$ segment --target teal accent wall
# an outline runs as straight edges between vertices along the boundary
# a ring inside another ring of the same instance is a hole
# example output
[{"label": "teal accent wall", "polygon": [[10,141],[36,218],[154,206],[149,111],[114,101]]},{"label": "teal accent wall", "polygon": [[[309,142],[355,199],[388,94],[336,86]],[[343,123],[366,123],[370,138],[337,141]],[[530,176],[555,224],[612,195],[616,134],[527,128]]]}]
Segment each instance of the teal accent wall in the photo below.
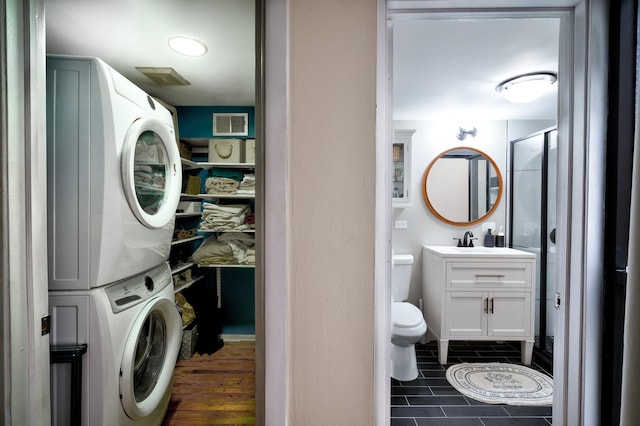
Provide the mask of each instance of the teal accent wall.
[{"label": "teal accent wall", "polygon": [[[221,318],[223,334],[255,334],[255,268],[221,268]],[[213,113],[248,113],[248,135],[239,138],[255,138],[255,109],[251,107],[213,106],[177,106],[178,128],[180,138],[213,138]],[[205,192],[204,185],[210,171],[206,169],[192,172],[201,178],[201,192]],[[205,269],[205,280],[215,282],[214,270]],[[208,161],[205,154],[198,155],[194,153],[193,161]],[[211,234],[199,234],[207,237]],[[222,136],[214,136],[218,139]],[[230,138],[238,138],[236,135]]]},{"label": "teal accent wall", "polygon": [[[248,125],[248,136],[245,138],[255,138],[255,107],[222,106],[176,106],[178,119],[179,135],[182,138],[213,138],[213,113],[248,113],[249,122]],[[236,139],[237,136],[230,136]]]},{"label": "teal accent wall", "polygon": [[255,270],[252,268],[223,268],[221,275],[221,292],[223,328],[223,333],[228,334],[255,334],[255,293],[254,289],[255,275]]}]

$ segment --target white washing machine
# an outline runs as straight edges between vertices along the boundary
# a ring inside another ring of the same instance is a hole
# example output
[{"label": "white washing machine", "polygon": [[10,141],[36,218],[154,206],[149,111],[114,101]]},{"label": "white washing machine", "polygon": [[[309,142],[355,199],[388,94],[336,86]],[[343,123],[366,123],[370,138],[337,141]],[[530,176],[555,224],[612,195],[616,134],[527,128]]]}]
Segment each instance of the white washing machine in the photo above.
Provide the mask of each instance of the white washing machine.
[{"label": "white washing machine", "polygon": [[99,287],[134,275],[158,265],[168,259],[174,226],[175,214],[181,191],[181,164],[171,113],[154,99],[98,58],[81,57],[47,56],[47,125],[49,290],[78,290]]},{"label": "white washing machine", "polygon": [[[87,351],[82,360],[81,425],[160,425],[168,407],[173,379],[173,374],[181,343],[182,325],[175,303],[169,263],[164,263],[140,275],[100,288],[78,291],[50,291],[49,296],[49,308],[52,322],[51,345],[72,345],[87,344]],[[51,369],[52,425],[70,425],[71,368],[69,364],[53,364]]]}]

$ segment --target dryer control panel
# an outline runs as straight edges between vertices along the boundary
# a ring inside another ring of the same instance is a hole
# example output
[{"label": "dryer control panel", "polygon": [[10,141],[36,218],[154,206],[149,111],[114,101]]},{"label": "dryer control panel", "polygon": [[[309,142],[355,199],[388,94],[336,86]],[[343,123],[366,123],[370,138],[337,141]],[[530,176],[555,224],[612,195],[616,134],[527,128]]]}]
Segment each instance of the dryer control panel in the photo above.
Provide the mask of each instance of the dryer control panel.
[{"label": "dryer control panel", "polygon": [[171,271],[169,264],[165,262],[159,266],[143,273],[108,286],[105,290],[110,302],[113,313],[117,313],[130,308],[144,301],[149,299],[161,291],[168,285],[172,284]]}]

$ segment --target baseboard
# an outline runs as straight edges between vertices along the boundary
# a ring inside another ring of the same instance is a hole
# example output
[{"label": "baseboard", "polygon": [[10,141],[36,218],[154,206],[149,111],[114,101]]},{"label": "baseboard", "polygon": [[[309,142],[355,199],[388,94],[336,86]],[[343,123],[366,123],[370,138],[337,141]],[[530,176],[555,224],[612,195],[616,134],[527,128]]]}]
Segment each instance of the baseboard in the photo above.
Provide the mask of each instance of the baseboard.
[{"label": "baseboard", "polygon": [[220,337],[224,342],[234,342],[251,341],[255,341],[255,334],[221,334]]}]

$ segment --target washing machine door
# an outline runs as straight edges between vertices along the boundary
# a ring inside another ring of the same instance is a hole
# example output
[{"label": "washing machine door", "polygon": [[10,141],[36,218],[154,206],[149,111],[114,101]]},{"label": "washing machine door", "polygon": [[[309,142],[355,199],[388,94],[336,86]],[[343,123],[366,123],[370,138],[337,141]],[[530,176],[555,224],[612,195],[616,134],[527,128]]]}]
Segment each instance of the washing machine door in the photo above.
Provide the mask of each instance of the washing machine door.
[{"label": "washing machine door", "polygon": [[181,187],[181,162],[178,148],[175,141],[172,128],[165,123],[153,117],[142,117],[135,120],[128,129],[123,146],[121,170],[124,189],[130,208],[141,223],[150,228],[161,228],[172,220],[180,197]]},{"label": "washing machine door", "polygon": [[173,373],[181,342],[181,320],[173,301],[167,298],[156,298],[145,305],[133,324],[124,348],[120,374],[120,386],[121,402],[126,415],[135,420],[142,419],[154,413],[163,402],[172,383]]}]

